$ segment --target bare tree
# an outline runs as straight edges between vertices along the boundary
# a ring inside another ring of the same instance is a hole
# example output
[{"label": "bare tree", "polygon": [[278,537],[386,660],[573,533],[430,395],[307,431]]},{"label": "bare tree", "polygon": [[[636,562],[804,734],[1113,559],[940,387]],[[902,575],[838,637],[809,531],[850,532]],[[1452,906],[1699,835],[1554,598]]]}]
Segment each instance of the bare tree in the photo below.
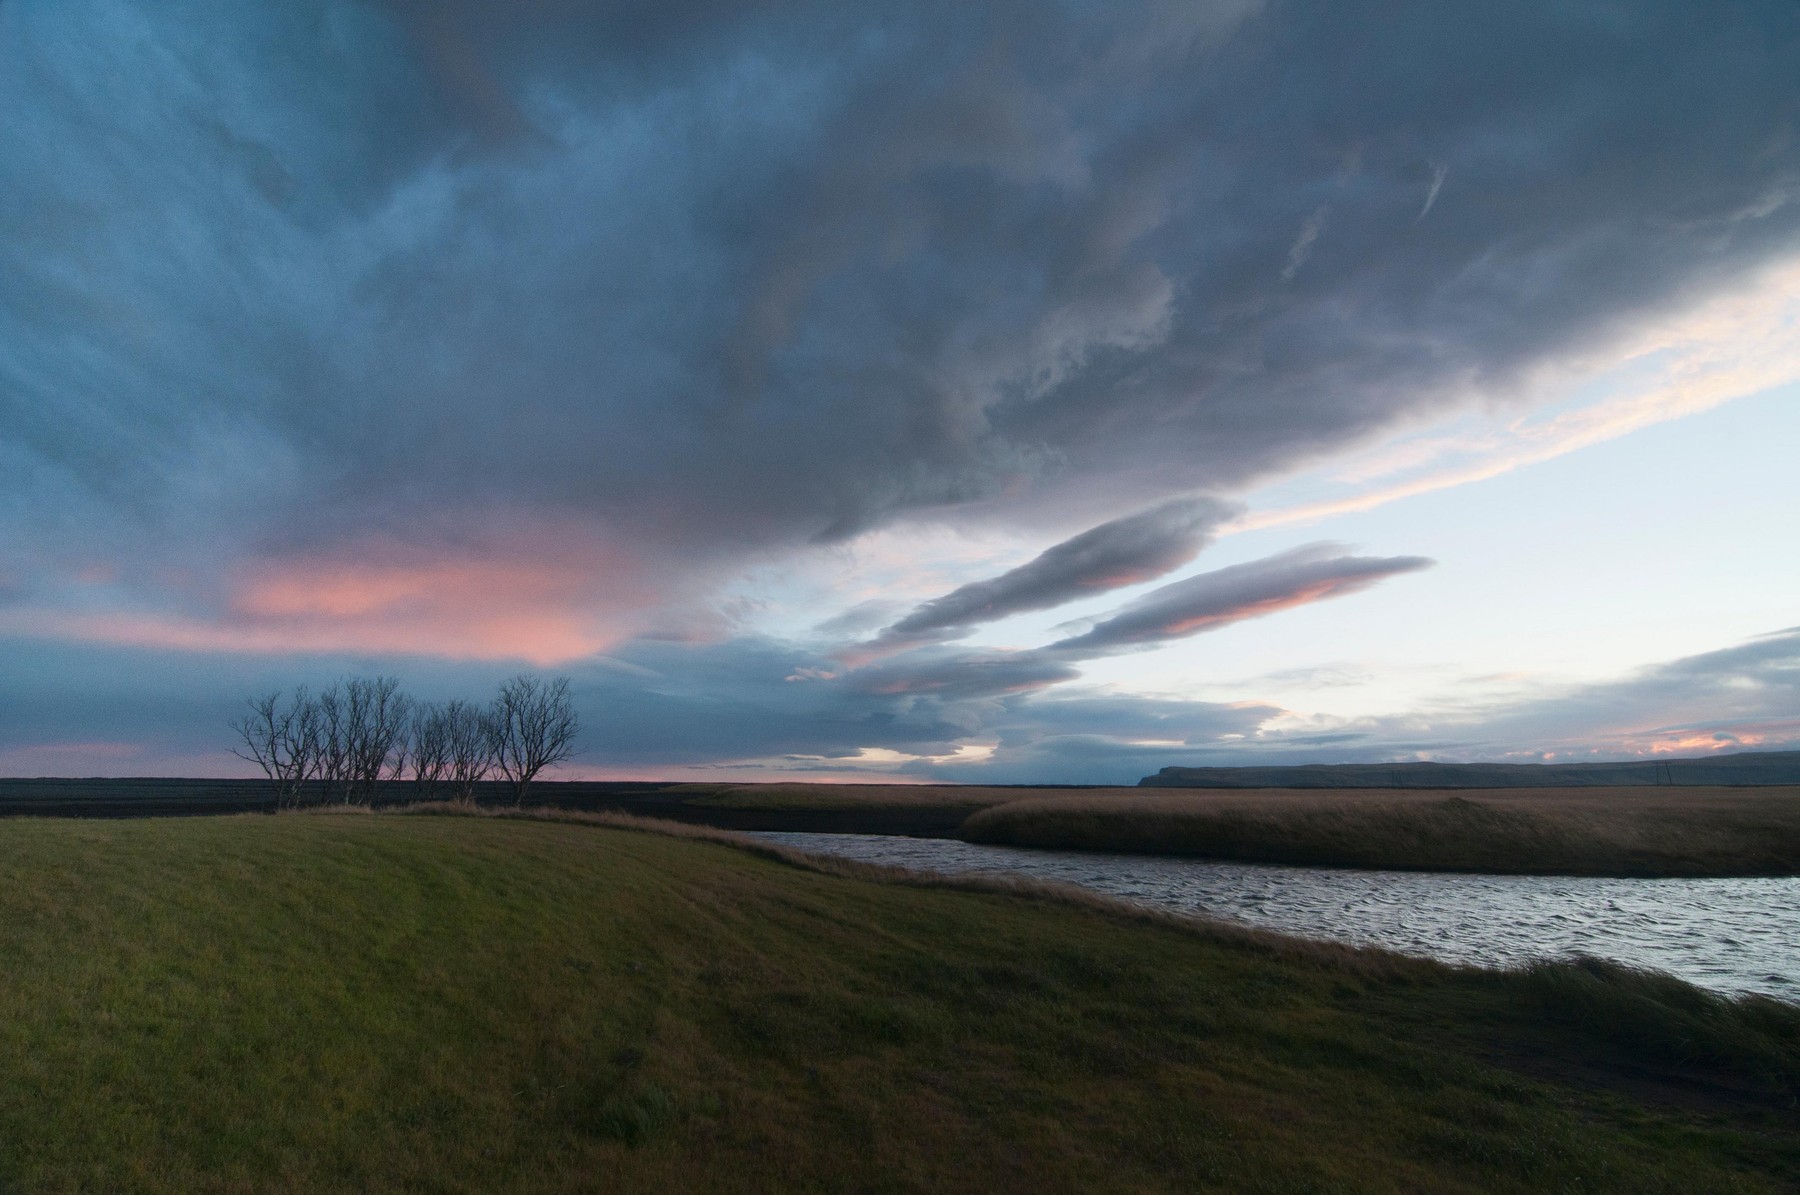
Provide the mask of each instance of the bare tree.
[{"label": "bare tree", "polygon": [[273,786],[278,809],[291,807],[299,802],[304,784],[316,774],[320,758],[320,729],[318,705],[302,685],[285,704],[280,691],[246,701],[249,710],[231,723],[243,743],[243,749],[233,749],[234,755],[257,764]]},{"label": "bare tree", "polygon": [[344,683],[344,695],[349,781],[345,799],[367,804],[373,803],[380,782],[384,777],[398,774],[404,767],[404,733],[409,725],[412,702],[400,689],[398,678],[383,676],[371,678],[352,678]]},{"label": "bare tree", "polygon": [[352,785],[351,751],[352,735],[342,683],[338,682],[321,692],[316,699],[319,745],[318,774],[323,783],[325,800],[337,796],[346,802],[350,800]]},{"label": "bare tree", "polygon": [[461,800],[473,800],[475,787],[498,768],[512,785],[516,803],[521,801],[531,781],[542,769],[569,758],[575,725],[566,679],[552,682],[523,675],[505,683],[491,708],[460,700],[422,706],[404,694],[393,676],[345,678],[311,697],[303,686],[286,702],[280,691],[247,702],[248,712],[231,723],[243,746],[233,752],[261,767],[275,789],[278,808],[298,803],[308,780],[321,779],[326,798],[351,803],[373,803],[384,780],[412,777],[421,796],[429,797],[447,783]]},{"label": "bare tree", "polygon": [[515,807],[521,805],[532,781],[545,768],[570,758],[578,725],[566,676],[548,680],[528,674],[521,674],[503,682],[489,710],[495,767],[512,786]]},{"label": "bare tree", "polygon": [[410,730],[410,756],[416,798],[428,801],[444,781],[449,778],[451,767],[451,747],[447,708],[439,703],[422,703],[414,708]]},{"label": "bare tree", "polygon": [[459,801],[473,802],[475,785],[487,778],[493,767],[493,745],[494,737],[487,712],[469,702],[458,699],[450,702],[442,709],[448,767],[447,777]]}]

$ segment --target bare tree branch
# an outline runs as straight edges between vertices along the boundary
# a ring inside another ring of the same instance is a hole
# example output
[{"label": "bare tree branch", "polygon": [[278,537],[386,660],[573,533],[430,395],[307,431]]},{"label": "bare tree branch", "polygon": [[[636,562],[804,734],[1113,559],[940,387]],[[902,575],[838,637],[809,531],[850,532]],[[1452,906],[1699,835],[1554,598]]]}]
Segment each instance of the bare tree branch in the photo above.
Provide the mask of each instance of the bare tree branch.
[{"label": "bare tree branch", "polygon": [[514,805],[521,805],[533,779],[545,768],[570,759],[578,726],[566,676],[548,680],[528,674],[521,674],[503,682],[490,708],[494,763],[498,771],[512,785]]},{"label": "bare tree branch", "polygon": [[400,691],[398,679],[390,676],[353,678],[344,683],[349,775],[347,799],[362,804],[372,804],[384,776],[398,775],[404,767],[405,731],[410,722],[411,699]]},{"label": "bare tree branch", "polygon": [[423,703],[414,708],[410,730],[410,754],[416,798],[428,801],[449,776],[451,768],[451,747],[447,708],[439,703]]},{"label": "bare tree branch", "polygon": [[342,683],[338,682],[320,693],[316,701],[318,709],[320,749],[318,772],[324,784],[326,800],[337,795],[347,802],[350,797],[351,775],[350,732]]},{"label": "bare tree branch", "polygon": [[444,718],[448,764],[448,778],[459,801],[473,802],[475,786],[489,775],[493,767],[493,736],[486,711],[464,700],[453,700],[444,707]]},{"label": "bare tree branch", "polygon": [[280,691],[246,701],[248,711],[230,724],[242,742],[242,749],[233,748],[234,755],[257,764],[273,787],[277,809],[298,804],[304,784],[316,774],[320,756],[320,729],[318,704],[302,685],[285,704]]}]

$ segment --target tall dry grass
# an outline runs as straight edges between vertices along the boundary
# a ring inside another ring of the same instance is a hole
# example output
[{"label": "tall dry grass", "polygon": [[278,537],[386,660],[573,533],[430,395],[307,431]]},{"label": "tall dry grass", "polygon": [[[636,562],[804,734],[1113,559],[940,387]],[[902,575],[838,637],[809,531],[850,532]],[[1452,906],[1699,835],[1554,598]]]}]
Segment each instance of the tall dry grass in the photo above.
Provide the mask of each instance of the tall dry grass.
[{"label": "tall dry grass", "polygon": [[1039,797],[980,810],[963,823],[958,835],[968,841],[1045,848],[1179,855],[1231,860],[1344,867],[1501,873],[1630,876],[1800,875],[1800,787],[1749,789],[1663,787],[1610,789],[1441,791],[1173,790]]},{"label": "tall dry grass", "polygon": [[744,784],[690,784],[669,786],[667,794],[686,796],[686,803],[697,808],[766,811],[849,811],[879,809],[979,808],[1067,790],[951,785],[785,783],[748,783]]}]

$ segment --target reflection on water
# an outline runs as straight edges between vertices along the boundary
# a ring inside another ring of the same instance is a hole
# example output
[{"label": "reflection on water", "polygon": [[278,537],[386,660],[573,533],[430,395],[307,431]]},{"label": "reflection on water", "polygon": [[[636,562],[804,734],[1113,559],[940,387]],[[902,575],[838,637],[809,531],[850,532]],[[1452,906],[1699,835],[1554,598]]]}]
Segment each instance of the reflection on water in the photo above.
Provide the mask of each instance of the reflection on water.
[{"label": "reflection on water", "polygon": [[812,852],[940,872],[1020,873],[1039,879],[1075,884],[1129,900],[1301,935],[1372,945],[1456,962],[1498,966],[1578,952],[1665,971],[1700,985],[1728,992],[1754,991],[1800,1000],[1800,878],[1666,879],[1506,876],[1339,870],[977,845],[950,840],[840,834],[764,833],[756,836]]}]

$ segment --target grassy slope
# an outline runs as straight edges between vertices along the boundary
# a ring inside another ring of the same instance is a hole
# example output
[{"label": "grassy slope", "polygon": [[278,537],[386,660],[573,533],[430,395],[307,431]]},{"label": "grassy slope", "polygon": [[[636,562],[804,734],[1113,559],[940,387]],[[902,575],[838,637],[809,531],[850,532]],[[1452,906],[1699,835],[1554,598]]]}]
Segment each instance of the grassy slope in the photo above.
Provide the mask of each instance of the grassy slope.
[{"label": "grassy slope", "polygon": [[1293,864],[1510,873],[1670,876],[1800,874],[1800,788],[1648,788],[1461,791],[1164,790],[1040,797],[983,810],[965,820],[958,836],[973,841],[1049,848],[1158,853]]},{"label": "grassy slope", "polygon": [[324,815],[123,822],[0,821],[0,1191],[427,1190],[437,1191],[927,1189],[1328,1191],[1779,1190],[1800,1182],[1800,1134],[1791,1087],[1800,1016],[1775,1005],[1727,1005],[1684,989],[1561,968],[1530,977],[1467,973],[1379,956],[1301,949],[1020,896],[894,884],[813,872],[722,846],[597,827],[494,819]]}]

